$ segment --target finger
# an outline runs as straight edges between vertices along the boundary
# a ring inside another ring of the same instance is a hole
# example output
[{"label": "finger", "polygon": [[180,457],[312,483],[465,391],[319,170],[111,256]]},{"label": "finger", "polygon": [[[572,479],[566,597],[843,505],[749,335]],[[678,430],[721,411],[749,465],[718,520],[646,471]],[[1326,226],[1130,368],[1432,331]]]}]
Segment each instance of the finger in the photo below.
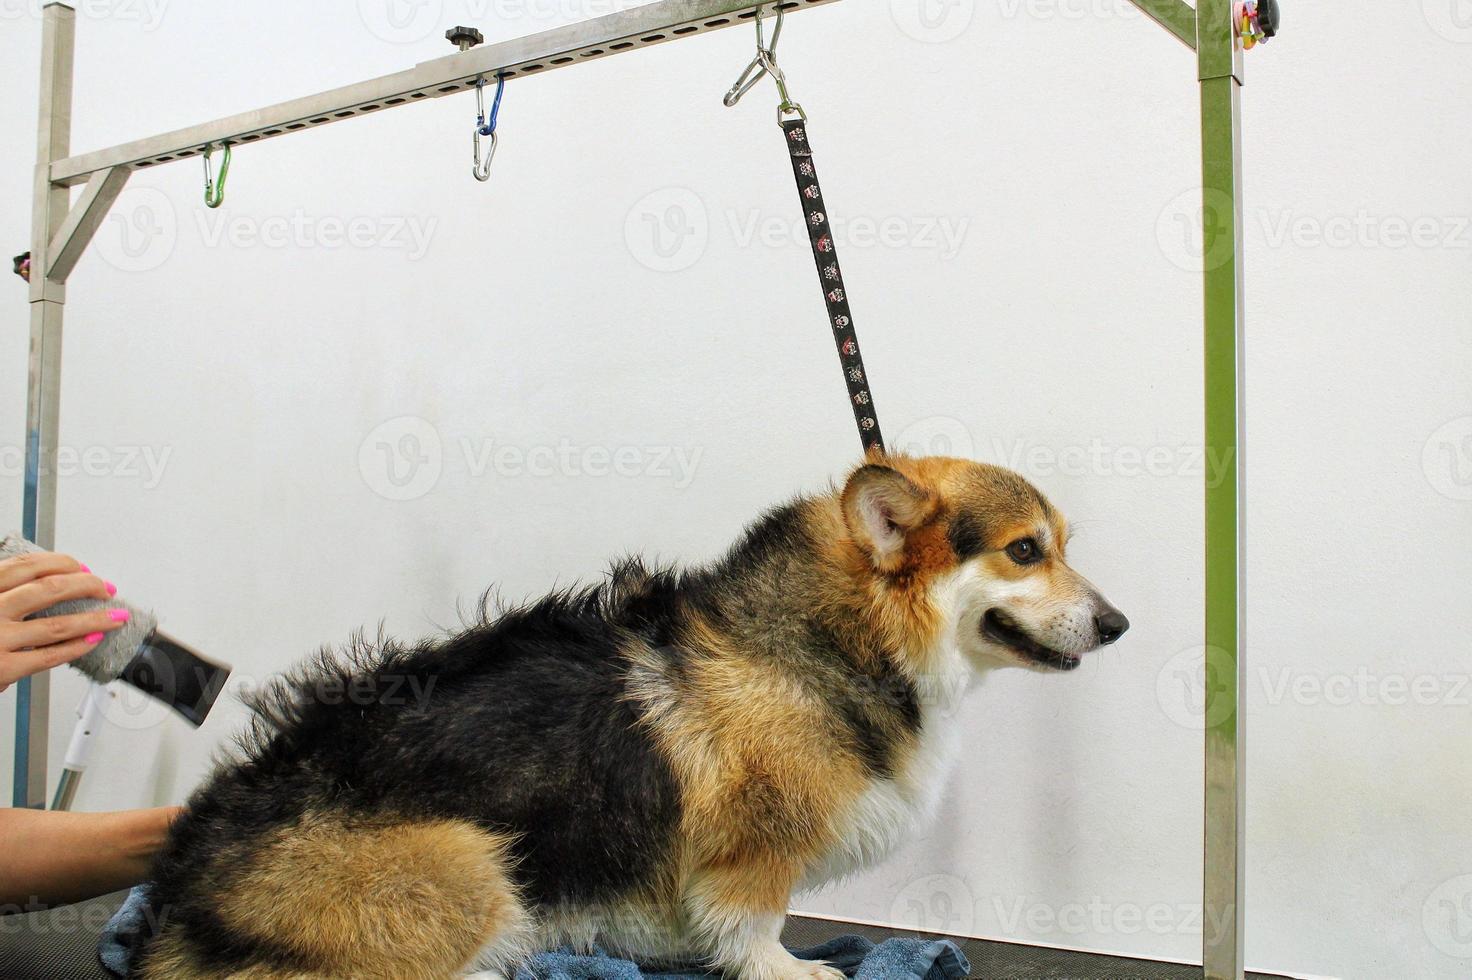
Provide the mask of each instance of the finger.
[{"label": "finger", "polygon": [[74,661],[96,648],[100,638],[90,642],[84,638],[35,650],[7,653],[0,653],[0,686],[7,686],[22,678]]},{"label": "finger", "polygon": [[33,552],[0,560],[0,593],[48,575],[72,573],[85,569],[75,559],[67,555],[48,552]]},{"label": "finger", "polygon": [[76,599],[107,599],[117,591],[97,576],[77,572],[68,574],[53,574],[24,584],[0,594],[0,619],[19,620],[63,602]]},{"label": "finger", "polygon": [[127,609],[108,609],[75,614],[14,622],[0,622],[0,651],[14,651],[51,646],[99,632],[106,633],[120,628],[131,618]]}]

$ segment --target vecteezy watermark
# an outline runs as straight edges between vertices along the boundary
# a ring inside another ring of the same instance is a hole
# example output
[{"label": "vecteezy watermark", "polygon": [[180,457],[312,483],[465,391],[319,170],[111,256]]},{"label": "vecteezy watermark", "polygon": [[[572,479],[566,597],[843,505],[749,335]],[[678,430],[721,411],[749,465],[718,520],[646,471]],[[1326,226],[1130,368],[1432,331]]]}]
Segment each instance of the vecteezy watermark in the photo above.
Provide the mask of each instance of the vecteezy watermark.
[{"label": "vecteezy watermark", "polygon": [[[530,22],[551,22],[569,24],[621,11],[638,4],[641,0],[454,0],[448,3],[443,0],[358,0],[359,18],[372,35],[383,41],[396,44],[414,44],[431,37],[452,24],[526,24]],[[523,25],[518,34],[529,33]]]},{"label": "vecteezy watermark", "polygon": [[443,468],[443,451],[439,432],[429,421],[416,416],[401,416],[381,423],[364,438],[359,447],[358,460],[360,474],[370,490],[389,500],[406,501],[422,498],[438,484]]},{"label": "vecteezy watermark", "polygon": [[1054,20],[1073,21],[1123,19],[1139,19],[1143,12],[1130,0],[997,0],[997,9],[1003,19],[1012,20],[1022,18],[1047,21]]},{"label": "vecteezy watermark", "polygon": [[[959,254],[971,223],[967,218],[938,215],[907,216],[891,215],[880,217],[831,215],[829,224],[835,244],[840,249],[861,249],[880,248],[911,251],[933,251],[943,260],[953,259]],[[810,248],[809,230],[800,216],[787,217],[764,214],[756,209],[744,212],[726,211],[726,223],[735,244],[742,249],[757,245],[772,248]]]},{"label": "vecteezy watermark", "polygon": [[[161,24],[170,0],[68,0],[70,4],[81,17],[96,20],[111,20],[137,23],[143,31],[153,31]],[[40,18],[47,0],[0,0],[0,21],[28,18]]]},{"label": "vecteezy watermark", "polygon": [[177,213],[171,200],[160,190],[135,183],[125,188],[113,205],[94,239],[94,245],[104,261],[123,272],[144,272],[158,268],[168,260],[176,248],[179,235]]},{"label": "vecteezy watermark", "polygon": [[710,236],[710,222],[704,201],[694,191],[684,188],[664,188],[645,195],[627,213],[624,226],[625,244],[632,256],[649,269],[661,272],[677,272],[690,268],[704,255]]},{"label": "vecteezy watermark", "polygon": [[[344,667],[299,676],[288,682],[280,675],[255,676],[236,671],[230,677],[221,696],[249,704],[263,694],[281,691],[294,701],[332,706],[368,707],[375,705],[392,708],[423,705],[430,699],[438,679],[433,676],[387,671],[365,672]],[[197,692],[210,681],[203,667],[184,668],[195,673],[191,675],[155,674],[148,678],[148,686],[156,693],[149,694],[129,684],[115,683],[106,687],[100,711],[110,724],[124,730],[138,731],[152,728],[165,722],[172,713],[160,699],[167,700],[180,690]],[[160,664],[158,669],[168,672],[168,664]]]},{"label": "vecteezy watermark", "polygon": [[402,44],[416,43],[429,37],[442,27],[444,8],[443,0],[357,0],[359,19],[374,36],[389,43]]},{"label": "vecteezy watermark", "polygon": [[[1242,677],[1271,707],[1289,704],[1306,707],[1386,706],[1393,707],[1472,707],[1472,675],[1457,672],[1417,673],[1378,671],[1363,665],[1351,669],[1313,672],[1289,666],[1260,666],[1248,669]],[[1219,648],[1193,647],[1176,654],[1158,672],[1156,686],[1158,704],[1169,719],[1192,730],[1215,727],[1231,719],[1238,699],[1232,697],[1234,661],[1227,651]],[[1247,696],[1246,690],[1237,693],[1242,700]]]},{"label": "vecteezy watermark", "polygon": [[976,6],[975,0],[890,0],[891,17],[901,31],[914,40],[926,43],[942,43],[954,40],[962,35],[969,27],[974,17]]},{"label": "vecteezy watermark", "polygon": [[1178,194],[1168,202],[1158,215],[1156,227],[1157,243],[1163,255],[1178,268],[1195,273],[1220,268],[1232,259],[1235,241],[1233,233],[1234,205],[1231,196],[1220,190],[1195,188]]},{"label": "vecteezy watermark", "polygon": [[1472,958],[1472,874],[1463,874],[1444,881],[1429,893],[1423,904],[1422,915],[1423,931],[1434,947],[1446,955],[1458,958]]},{"label": "vecteezy watermark", "polygon": [[[1271,248],[1472,250],[1472,214],[1418,215],[1381,214],[1363,208],[1353,213],[1321,215],[1280,208],[1266,208],[1244,215],[1244,224],[1256,227],[1264,243]],[[1194,273],[1219,268],[1232,259],[1234,238],[1232,234],[1233,204],[1231,197],[1221,190],[1193,188],[1176,195],[1160,210],[1156,224],[1157,243],[1163,255],[1178,268]]]},{"label": "vecteezy watermark", "polygon": [[938,873],[917,878],[909,882],[897,892],[891,906],[889,922],[904,929],[919,932],[953,935],[973,934],[976,920],[976,901],[970,886],[962,879],[952,874]]},{"label": "vecteezy watermark", "polygon": [[966,424],[950,416],[931,416],[909,424],[892,441],[893,448],[908,455],[940,455],[982,460],[1006,467],[1038,480],[1054,477],[1161,478],[1186,478],[1205,481],[1208,486],[1218,486],[1232,476],[1234,455],[1230,450],[1218,450],[1198,444],[1150,445],[1112,444],[1096,437],[1084,443],[1059,446],[1032,443],[1023,438],[978,440]]},{"label": "vecteezy watermark", "polygon": [[204,248],[341,249],[400,251],[410,262],[426,257],[439,224],[439,217],[406,215],[314,215],[300,208],[285,214],[260,216],[225,210],[195,209],[193,223],[182,228],[173,201],[159,189],[134,184],[125,189],[111,209],[93,241],[105,262],[124,272],[144,272],[159,268],[175,254],[183,231],[192,231]]},{"label": "vecteezy watermark", "polygon": [[309,214],[301,208],[288,215],[271,215],[263,218],[251,215],[201,210],[195,213],[197,230],[204,246],[212,248],[224,245],[241,249],[254,247],[311,249],[318,248],[333,250],[342,248],[402,251],[410,261],[417,261],[426,255],[438,224],[438,217],[358,215],[347,217]]},{"label": "vecteezy watermark", "polygon": [[1133,479],[1145,477],[1205,479],[1207,486],[1218,486],[1231,475],[1233,454],[1230,450],[1216,451],[1204,446],[1191,444],[1149,446],[1113,445],[1095,437],[1087,443],[1060,447],[1030,444],[1021,438],[1005,444],[1000,440],[993,440],[990,457],[1001,465],[1037,479],[1046,479],[1054,476],[1075,477],[1091,476]]},{"label": "vecteezy watermark", "polygon": [[1421,0],[1424,17],[1435,33],[1447,40],[1455,43],[1472,44],[1472,0]]},{"label": "vecteezy watermark", "polygon": [[1037,936],[1056,935],[1201,935],[1206,929],[1214,940],[1224,936],[1233,919],[1230,907],[1217,915],[1207,918],[1200,903],[1136,902],[1112,902],[1095,895],[1087,901],[1053,904],[1016,898],[1009,902],[997,897],[992,900],[993,912],[1005,933],[1015,936],[1026,933]]},{"label": "vecteezy watermark", "polygon": [[[146,490],[156,489],[163,480],[174,447],[143,445],[115,446],[94,445],[85,447],[59,446],[52,460],[52,465],[58,475],[64,478],[83,477],[136,481]],[[12,445],[0,446],[0,476],[22,478],[25,473],[26,460],[24,447]]]},{"label": "vecteezy watermark", "polygon": [[1422,455],[1422,469],[1429,483],[1437,492],[1453,500],[1472,501],[1472,416],[1464,416],[1448,422],[1433,432],[1424,445]]},{"label": "vecteezy watermark", "polygon": [[1229,651],[1215,646],[1195,646],[1181,651],[1169,659],[1157,674],[1156,687],[1157,702],[1170,720],[1185,728],[1196,730],[1216,727],[1230,720],[1236,713],[1236,700],[1232,695],[1235,688],[1235,659]]},{"label": "vecteezy watermark", "polygon": [[1274,668],[1260,667],[1248,676],[1256,676],[1270,705],[1290,703],[1302,706],[1325,706],[1338,707],[1356,705],[1472,707],[1472,675],[1452,672],[1433,674],[1423,673],[1377,672],[1361,665],[1352,671],[1306,672],[1289,667]]},{"label": "vecteezy watermark", "polygon": [[976,459],[976,441],[969,427],[959,419],[946,416],[931,416],[910,423],[891,441],[896,452],[912,456],[946,456],[970,459]]},{"label": "vecteezy watermark", "polygon": [[[626,246],[636,260],[654,271],[673,272],[690,268],[704,256],[712,235],[713,221],[701,196],[686,188],[666,188],[644,196],[626,215],[624,230]],[[959,255],[971,225],[970,218],[942,215],[832,216],[828,219],[835,245],[841,249],[886,249],[933,253],[944,261]],[[718,225],[736,248],[811,249],[808,226],[800,212],[773,214],[756,209],[723,211]]]},{"label": "vecteezy watermark", "polygon": [[1290,245],[1299,248],[1364,249],[1472,249],[1472,215],[1423,215],[1413,216],[1378,214],[1363,208],[1354,213],[1327,216],[1297,213],[1290,209],[1262,209],[1255,215],[1265,242],[1273,249]]},{"label": "vecteezy watermark", "polygon": [[[694,480],[703,452],[700,447],[646,445],[609,446],[576,444],[565,438],[554,444],[520,446],[488,437],[477,439],[462,437],[456,441],[459,462],[470,479],[498,478],[639,478],[668,481],[677,489],[687,489]],[[359,471],[366,485],[374,492],[392,501],[407,501],[422,498],[434,489],[444,472],[446,454],[439,430],[425,418],[403,415],[380,424],[360,443],[358,454]]]},{"label": "vecteezy watermark", "polygon": [[599,445],[579,446],[564,438],[556,444],[525,447],[501,443],[488,438],[476,442],[466,438],[459,441],[468,472],[475,479],[491,473],[501,477],[641,477],[671,481],[676,489],[686,489],[692,483],[703,452],[699,447],[664,446],[629,446],[611,447]]},{"label": "vecteezy watermark", "polygon": [[[24,902],[0,904],[0,936],[10,937],[29,936],[82,936],[95,937],[100,935],[116,910],[108,903],[87,902],[58,906],[44,901],[38,896],[32,896]],[[167,921],[172,906],[165,905],[157,909],[144,902],[141,914],[150,934],[157,934]]]}]

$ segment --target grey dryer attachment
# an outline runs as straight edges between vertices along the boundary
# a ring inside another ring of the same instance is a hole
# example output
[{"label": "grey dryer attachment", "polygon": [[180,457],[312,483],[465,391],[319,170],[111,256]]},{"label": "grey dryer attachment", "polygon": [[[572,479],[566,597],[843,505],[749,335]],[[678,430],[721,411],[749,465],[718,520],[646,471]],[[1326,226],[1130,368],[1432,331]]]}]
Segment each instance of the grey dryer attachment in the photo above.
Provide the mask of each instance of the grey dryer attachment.
[{"label": "grey dryer attachment", "polygon": [[[34,615],[34,619],[113,608],[128,609],[132,618],[119,629],[108,632],[96,648],[69,665],[102,684],[119,679],[171,707],[195,726],[202,724],[227,681],[231,668],[211,661],[185,645],[159,631],[156,617],[115,597],[106,601],[87,599],[64,602]],[[43,550],[16,533],[0,537],[0,559]]]}]

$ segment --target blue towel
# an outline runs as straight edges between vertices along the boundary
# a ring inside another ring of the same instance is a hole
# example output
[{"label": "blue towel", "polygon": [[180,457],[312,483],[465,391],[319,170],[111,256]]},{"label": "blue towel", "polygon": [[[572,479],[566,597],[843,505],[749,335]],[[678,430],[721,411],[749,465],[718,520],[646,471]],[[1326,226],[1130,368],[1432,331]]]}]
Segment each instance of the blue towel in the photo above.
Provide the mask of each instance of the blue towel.
[{"label": "blue towel", "polygon": [[[844,936],[810,949],[792,951],[801,959],[826,961],[856,980],[963,980],[969,975],[969,964],[959,948],[949,941],[910,939],[891,939],[877,945],[860,936]],[[693,968],[676,968],[676,972],[644,972],[634,963],[597,952],[592,955],[578,955],[566,950],[538,954],[517,970],[515,980],[708,980],[719,975]],[[151,930],[147,885],[135,888],[107,924],[99,944],[99,956],[104,967],[117,976],[125,978],[135,949]]]},{"label": "blue towel", "polygon": [[[843,936],[816,947],[791,951],[800,959],[826,961],[856,980],[964,980],[969,974],[969,964],[958,947],[945,940],[890,939],[878,945],[858,936]],[[561,951],[538,954],[518,970],[514,980],[708,980],[721,975],[697,969],[677,969],[673,972],[644,972],[636,964],[600,953],[586,957]]]},{"label": "blue towel", "polygon": [[132,889],[122,905],[110,919],[104,928],[99,944],[98,954],[103,966],[118,977],[126,977],[135,950],[152,933],[148,885],[141,885]]}]

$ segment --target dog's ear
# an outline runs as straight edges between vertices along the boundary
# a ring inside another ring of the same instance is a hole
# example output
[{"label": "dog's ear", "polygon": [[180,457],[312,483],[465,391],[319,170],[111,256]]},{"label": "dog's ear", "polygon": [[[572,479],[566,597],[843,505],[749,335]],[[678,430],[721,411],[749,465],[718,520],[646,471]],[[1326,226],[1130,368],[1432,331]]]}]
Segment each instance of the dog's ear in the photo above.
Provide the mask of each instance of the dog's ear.
[{"label": "dog's ear", "polygon": [[856,470],[848,480],[841,497],[843,515],[851,536],[869,555],[876,566],[882,570],[893,570],[901,564],[908,535],[928,522],[936,513],[939,503],[935,495],[918,486],[896,469],[879,463],[871,463]]}]

